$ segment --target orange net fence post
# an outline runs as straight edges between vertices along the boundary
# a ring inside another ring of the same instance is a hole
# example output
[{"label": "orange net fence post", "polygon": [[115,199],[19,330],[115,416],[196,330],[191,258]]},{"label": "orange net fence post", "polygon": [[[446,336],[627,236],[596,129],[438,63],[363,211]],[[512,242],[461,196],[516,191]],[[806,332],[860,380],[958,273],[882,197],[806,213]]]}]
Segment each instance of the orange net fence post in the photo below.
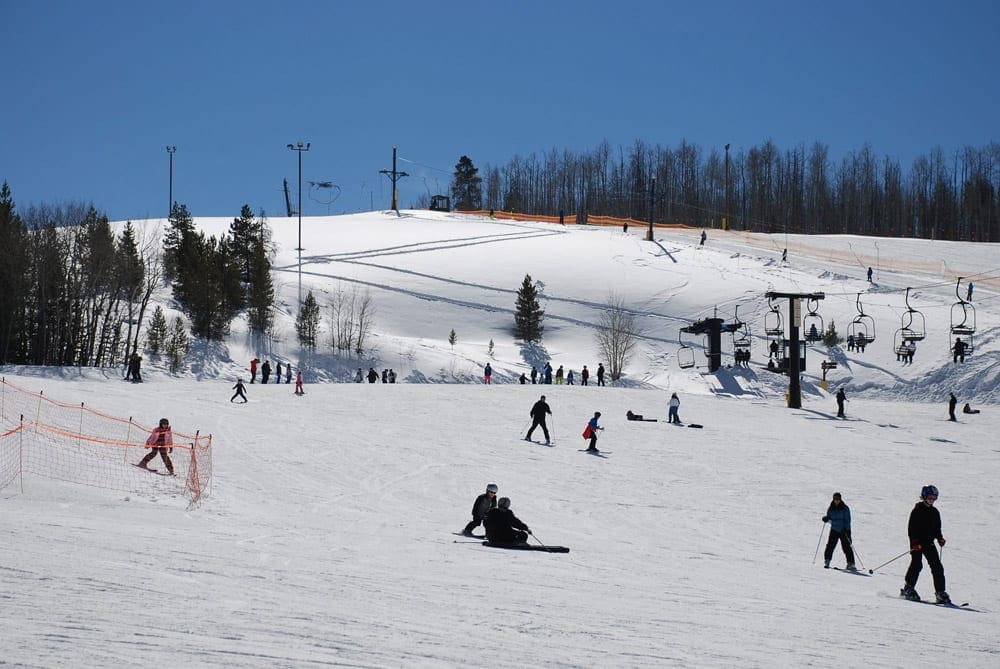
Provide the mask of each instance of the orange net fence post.
[{"label": "orange net fence post", "polygon": [[[212,474],[212,436],[190,435],[173,430],[173,445],[166,455],[172,462],[175,476],[156,476],[135,466],[150,451],[145,442],[152,429],[132,420],[109,415],[85,406],[65,404],[19,387],[0,378],[0,490],[25,473],[105,489],[140,493],[146,491],[182,493],[195,506],[210,489]],[[165,474],[165,464],[159,454],[149,465]]]}]

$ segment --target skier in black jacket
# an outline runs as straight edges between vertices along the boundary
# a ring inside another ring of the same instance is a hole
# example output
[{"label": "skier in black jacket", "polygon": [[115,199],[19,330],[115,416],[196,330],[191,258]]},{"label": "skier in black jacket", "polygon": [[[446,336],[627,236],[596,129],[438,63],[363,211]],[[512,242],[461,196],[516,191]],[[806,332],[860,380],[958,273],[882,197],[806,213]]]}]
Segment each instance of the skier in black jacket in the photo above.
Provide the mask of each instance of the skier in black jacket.
[{"label": "skier in black jacket", "polygon": [[922,559],[926,558],[932,573],[935,589],[936,603],[951,604],[950,598],[946,590],[945,574],[934,541],[943,548],[946,542],[942,535],[940,514],[933,505],[938,496],[938,489],[932,485],[927,485],[921,489],[921,501],[916,504],[909,517],[908,532],[911,548],[911,563],[905,575],[905,584],[899,593],[908,600],[920,600],[919,594],[914,589],[922,567]]},{"label": "skier in black jacket", "polygon": [[473,519],[466,525],[462,533],[466,536],[473,536],[473,530],[481,524],[489,511],[497,507],[497,502],[496,495],[498,491],[498,486],[494,483],[489,483],[486,488],[486,492],[478,496],[475,501],[472,510],[472,515]]},{"label": "skier in black jacket", "polygon": [[524,439],[530,442],[532,434],[536,427],[541,427],[544,435],[546,445],[550,445],[550,436],[546,424],[546,414],[552,415],[550,407],[546,402],[546,398],[543,394],[533,406],[529,412],[533,422]]},{"label": "skier in black jacket", "polygon": [[515,516],[510,509],[510,498],[499,498],[498,507],[490,510],[486,515],[484,523],[487,539],[491,544],[504,545],[516,545],[526,543],[528,535],[532,533],[528,526]]}]

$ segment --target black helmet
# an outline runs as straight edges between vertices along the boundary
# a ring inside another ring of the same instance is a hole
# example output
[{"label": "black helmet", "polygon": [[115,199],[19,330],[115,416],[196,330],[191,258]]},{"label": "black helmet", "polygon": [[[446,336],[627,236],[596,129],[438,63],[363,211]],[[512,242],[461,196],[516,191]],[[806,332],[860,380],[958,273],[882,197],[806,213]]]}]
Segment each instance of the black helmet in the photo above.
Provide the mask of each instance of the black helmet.
[{"label": "black helmet", "polygon": [[920,496],[922,500],[926,500],[930,496],[938,497],[939,493],[938,489],[933,485],[927,485],[922,488]]},{"label": "black helmet", "polygon": [[498,488],[497,484],[493,483],[491,483],[487,485],[486,490],[488,492],[496,493],[498,492]]},{"label": "black helmet", "polygon": [[508,509],[510,506],[510,499],[507,497],[503,497],[498,500],[498,507],[502,509]]}]

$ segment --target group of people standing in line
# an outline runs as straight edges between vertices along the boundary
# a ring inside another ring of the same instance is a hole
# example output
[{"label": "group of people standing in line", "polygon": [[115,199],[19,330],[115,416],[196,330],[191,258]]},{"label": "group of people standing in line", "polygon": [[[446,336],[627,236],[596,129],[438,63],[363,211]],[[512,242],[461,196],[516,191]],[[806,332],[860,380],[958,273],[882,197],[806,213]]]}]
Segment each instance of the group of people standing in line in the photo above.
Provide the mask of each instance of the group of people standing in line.
[{"label": "group of people standing in line", "polygon": [[397,374],[391,369],[383,369],[381,375],[371,366],[366,374],[362,372],[362,368],[359,367],[354,376],[354,383],[363,383],[365,379],[372,384],[377,383],[381,377],[381,382],[386,384],[391,383],[396,383]]},{"label": "group of people standing in line", "polygon": [[[267,359],[261,364],[259,359],[255,357],[250,361],[251,385],[256,382],[258,367],[260,364],[261,380],[261,384],[267,384],[271,378],[272,368],[270,363]],[[273,383],[278,384],[282,383],[283,368],[280,362],[276,363],[275,375]],[[284,369],[284,383],[290,384],[292,379],[292,370],[291,365],[289,362]]]},{"label": "group of people standing in line", "polygon": [[[520,384],[524,385],[528,383],[529,379],[531,384],[556,385],[576,385],[576,373],[571,369],[565,373],[562,364],[554,372],[551,364],[547,362],[541,372],[533,365],[529,376],[523,372],[518,379]],[[580,386],[588,386],[591,372],[585,364],[579,374]],[[603,363],[599,363],[596,373],[597,386],[605,386],[605,370]],[[484,383],[490,383],[489,378],[492,373],[489,363],[484,372]]]}]

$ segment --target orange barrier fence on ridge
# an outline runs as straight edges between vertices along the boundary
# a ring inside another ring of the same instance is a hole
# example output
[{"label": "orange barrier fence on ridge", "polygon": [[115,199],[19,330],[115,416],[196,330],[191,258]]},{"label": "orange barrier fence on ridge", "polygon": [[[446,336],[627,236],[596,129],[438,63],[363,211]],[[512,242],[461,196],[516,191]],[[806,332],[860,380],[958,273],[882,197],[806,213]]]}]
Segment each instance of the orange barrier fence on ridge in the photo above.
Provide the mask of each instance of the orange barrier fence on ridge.
[{"label": "orange barrier fence on ridge", "polygon": [[[561,222],[559,216],[525,214],[521,213],[500,211],[494,210],[492,214],[487,210],[462,210],[455,213],[491,218],[498,220],[508,220],[526,222],[539,222],[577,224],[577,214],[565,214]],[[637,227],[648,227],[648,222],[635,219],[596,215],[586,215],[586,219],[582,224],[588,225],[622,227],[626,224]],[[682,224],[654,223],[654,228],[691,228],[691,226]]]}]

